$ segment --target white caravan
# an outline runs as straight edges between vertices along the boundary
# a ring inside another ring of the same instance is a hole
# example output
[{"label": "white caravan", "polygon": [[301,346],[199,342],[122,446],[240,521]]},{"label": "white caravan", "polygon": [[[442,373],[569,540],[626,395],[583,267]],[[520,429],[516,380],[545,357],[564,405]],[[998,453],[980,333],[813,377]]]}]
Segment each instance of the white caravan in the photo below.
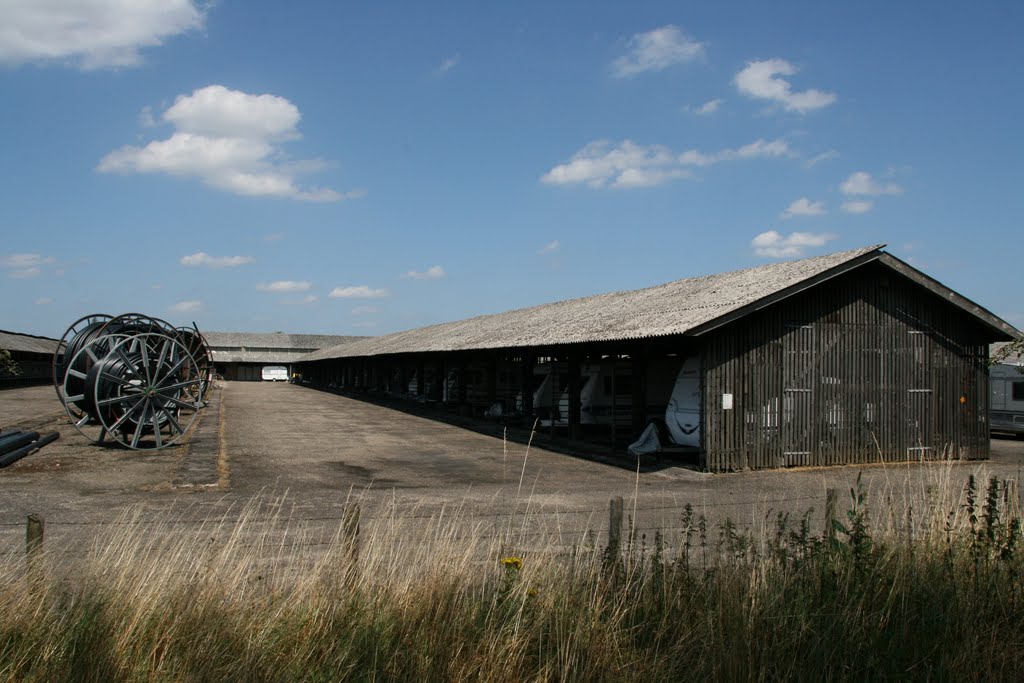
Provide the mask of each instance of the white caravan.
[{"label": "white caravan", "polygon": [[1024,434],[1024,375],[1021,371],[1024,367],[1007,363],[1000,363],[990,367],[990,429],[994,431]]},{"label": "white caravan", "polygon": [[288,381],[288,372],[286,366],[264,366],[262,369],[262,381]]},{"label": "white caravan", "polygon": [[[696,449],[700,447],[700,423],[701,403],[700,380],[700,361],[698,356],[691,356],[685,360],[677,375],[664,416],[665,432],[659,435],[658,425],[652,420],[638,439],[627,448],[632,455],[660,452],[667,446],[671,446]],[[666,436],[669,441],[668,445],[661,442]]]},{"label": "white caravan", "polygon": [[[646,375],[646,395],[647,417],[652,424],[647,430],[657,433],[660,421],[664,416],[664,432],[671,440],[670,445],[699,448],[700,400],[700,365],[698,357],[692,356],[683,361],[675,357],[653,360],[648,363]],[[630,362],[605,360],[583,364],[580,369],[580,425],[613,425],[626,429],[632,426],[633,376]],[[537,366],[535,373],[534,409],[539,418],[538,426],[566,426],[569,409],[567,367],[565,363],[549,363]]]}]

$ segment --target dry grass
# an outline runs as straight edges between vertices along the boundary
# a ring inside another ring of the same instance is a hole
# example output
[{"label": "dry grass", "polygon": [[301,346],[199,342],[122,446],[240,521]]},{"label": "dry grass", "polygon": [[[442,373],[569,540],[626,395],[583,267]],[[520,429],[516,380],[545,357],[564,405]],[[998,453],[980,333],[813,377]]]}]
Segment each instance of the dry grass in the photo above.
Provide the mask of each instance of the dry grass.
[{"label": "dry grass", "polygon": [[172,517],[155,524],[131,511],[87,552],[70,558],[48,547],[27,566],[21,554],[0,559],[0,680],[35,681],[529,680],[856,679],[1019,679],[1024,667],[1024,607],[1019,500],[1014,483],[984,480],[950,481],[952,468],[929,468],[910,485],[886,485],[867,493],[854,482],[831,528],[814,529],[811,518],[773,513],[754,529],[709,524],[700,510],[686,509],[672,538],[633,538],[619,558],[589,540],[568,547],[557,542],[559,528],[542,537],[524,535],[525,524],[509,524],[498,533],[458,509],[428,518],[411,516],[396,501],[363,525],[357,548],[345,536],[343,521],[327,540],[288,520],[286,500],[255,499],[235,516],[193,525]]}]

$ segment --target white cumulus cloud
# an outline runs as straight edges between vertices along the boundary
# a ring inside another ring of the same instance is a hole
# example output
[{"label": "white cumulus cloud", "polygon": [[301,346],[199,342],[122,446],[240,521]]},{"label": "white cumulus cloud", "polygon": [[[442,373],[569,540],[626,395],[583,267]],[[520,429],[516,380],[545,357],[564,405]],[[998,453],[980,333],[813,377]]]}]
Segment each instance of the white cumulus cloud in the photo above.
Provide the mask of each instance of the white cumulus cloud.
[{"label": "white cumulus cloud", "polygon": [[461,60],[461,56],[457,54],[456,55],[450,56],[444,59],[434,70],[434,75],[439,77],[444,75],[456,67]]},{"label": "white cumulus cloud", "polygon": [[312,287],[312,283],[308,281],[299,281],[283,280],[266,283],[261,283],[257,285],[257,289],[264,291],[279,293],[284,292],[292,292],[307,291]]},{"label": "white cumulus cloud", "polygon": [[110,68],[133,66],[142,62],[140,49],[159,45],[171,37],[203,26],[207,3],[199,3],[194,0],[4,0],[0,5],[0,63],[15,65],[30,62],[69,62],[85,69]]},{"label": "white cumulus cloud", "polygon": [[797,72],[797,68],[785,60],[779,59],[748,62],[745,68],[738,72],[734,79],[734,83],[740,93],[753,98],[770,100],[779,103],[788,111],[804,113],[825,107],[835,102],[837,98],[835,94],[814,89],[794,92],[790,82],[781,76],[792,76]]},{"label": "white cumulus cloud", "polygon": [[377,289],[364,285],[357,286],[336,287],[329,294],[329,298],[381,298],[386,297],[390,294],[387,289]]},{"label": "white cumulus cloud", "polygon": [[810,168],[824,161],[839,157],[839,153],[836,149],[831,149],[814,156],[806,161],[805,162],[805,167]]},{"label": "white cumulus cloud", "polygon": [[215,268],[228,267],[233,267],[254,262],[254,258],[247,256],[231,256],[215,257],[201,251],[194,254],[183,256],[180,260],[180,264],[188,266],[202,266]]},{"label": "white cumulus cloud", "polygon": [[867,200],[852,200],[841,203],[841,210],[847,213],[856,214],[861,214],[869,212],[873,208],[874,204],[873,201]]},{"label": "white cumulus cloud", "polygon": [[170,311],[174,313],[185,313],[199,311],[202,307],[202,302],[198,300],[189,300],[187,301],[183,301],[175,304],[170,307]]},{"label": "white cumulus cloud", "polygon": [[40,268],[36,267],[30,267],[32,268],[17,269],[9,272],[9,277],[15,279],[28,279],[38,277],[42,272]]},{"label": "white cumulus cloud", "polygon": [[692,111],[699,115],[709,115],[717,112],[720,107],[723,103],[723,100],[718,98],[707,101]]},{"label": "white cumulus cloud", "polygon": [[556,251],[560,248],[560,244],[559,240],[553,240],[542,247],[538,252],[542,256],[552,253]]},{"label": "white cumulus cloud", "polygon": [[802,197],[791,203],[780,215],[782,218],[787,219],[799,216],[812,216],[823,215],[825,212],[825,207],[822,201],[813,202],[806,197]]},{"label": "white cumulus cloud", "polygon": [[773,229],[756,235],[751,242],[751,246],[758,256],[773,258],[790,258],[802,256],[808,248],[824,246],[828,241],[837,239],[836,235],[829,233],[818,233],[794,232],[787,235],[783,235]]},{"label": "white cumulus cloud", "polygon": [[54,263],[55,259],[49,256],[45,256],[35,253],[14,253],[0,258],[0,265],[10,268],[31,268]]},{"label": "white cumulus cloud", "polygon": [[48,305],[53,303],[53,299],[48,297],[42,297],[34,300],[34,305]]},{"label": "white cumulus cloud", "polygon": [[591,142],[575,154],[567,163],[556,166],[542,176],[541,181],[547,184],[562,185],[584,183],[593,188],[609,187],[619,189],[656,186],[678,179],[695,177],[690,167],[706,167],[720,162],[770,157],[791,156],[792,152],[785,141],[760,139],[741,147],[709,153],[691,150],[678,154],[661,145],[642,146],[627,140],[615,146],[605,139]]},{"label": "white cumulus cloud", "polygon": [[237,138],[259,140],[292,139],[299,137],[297,126],[301,117],[298,108],[285,98],[268,94],[252,95],[218,85],[211,85],[194,91],[191,95],[178,96],[173,105],[163,113],[162,118],[173,125],[177,130],[211,138]]},{"label": "white cumulus cloud", "polygon": [[380,309],[374,306],[358,306],[353,308],[351,312],[354,315],[366,315],[371,314],[378,313]]},{"label": "white cumulus cloud", "polygon": [[198,178],[208,186],[246,196],[264,196],[311,201],[334,201],[357,198],[366,193],[360,189],[342,194],[330,188],[300,187],[297,183],[297,175],[321,171],[327,164],[321,160],[288,161],[281,144],[301,137],[297,125],[301,117],[298,108],[285,98],[267,94],[255,95],[229,89],[221,85],[211,85],[179,97],[161,116],[161,120],[172,125],[175,131],[168,139],[152,141],[143,147],[127,145],[106,155],[96,167],[101,172],[139,173],[161,173],[175,176]]},{"label": "white cumulus cloud", "polygon": [[439,279],[445,277],[446,273],[443,267],[439,265],[434,265],[423,271],[410,270],[402,275],[403,278],[420,280],[435,279]]},{"label": "white cumulus cloud", "polygon": [[617,78],[627,78],[649,71],[659,71],[674,65],[693,61],[702,58],[705,53],[704,43],[698,42],[687,36],[675,25],[667,25],[647,32],[635,34],[627,43],[628,52],[614,60],[611,65],[612,75]]},{"label": "white cumulus cloud", "polygon": [[840,187],[842,193],[848,195],[863,195],[868,196],[891,195],[896,195],[903,192],[903,188],[897,184],[893,183],[881,183],[877,181],[867,172],[859,171],[853,173],[844,180]]}]

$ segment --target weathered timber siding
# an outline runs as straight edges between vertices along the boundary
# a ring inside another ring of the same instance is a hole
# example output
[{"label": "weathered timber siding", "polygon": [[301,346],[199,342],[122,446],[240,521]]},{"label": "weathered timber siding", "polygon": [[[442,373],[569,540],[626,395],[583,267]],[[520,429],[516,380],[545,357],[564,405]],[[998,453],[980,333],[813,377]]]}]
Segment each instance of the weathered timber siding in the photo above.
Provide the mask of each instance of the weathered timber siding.
[{"label": "weathered timber siding", "polygon": [[[704,463],[713,471],[956,457],[979,459],[988,457],[987,337],[973,318],[907,279],[877,266],[868,265],[707,334],[702,356],[704,372],[703,403]],[[732,409],[723,409],[723,395],[732,395]]]}]

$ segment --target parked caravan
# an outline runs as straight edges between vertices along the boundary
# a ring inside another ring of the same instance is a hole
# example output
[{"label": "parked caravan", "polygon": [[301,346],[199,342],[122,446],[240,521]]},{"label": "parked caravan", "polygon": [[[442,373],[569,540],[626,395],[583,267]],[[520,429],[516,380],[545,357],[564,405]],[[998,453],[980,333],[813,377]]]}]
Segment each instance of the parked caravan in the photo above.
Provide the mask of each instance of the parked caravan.
[{"label": "parked caravan", "polygon": [[684,361],[676,376],[670,397],[664,413],[664,429],[659,429],[658,421],[651,421],[638,439],[628,447],[629,452],[636,455],[659,452],[666,447],[679,447],[687,449],[696,449],[700,447],[700,411],[701,403],[700,380],[700,361],[698,356],[690,356]]},{"label": "parked caravan", "polygon": [[665,422],[673,445],[700,448],[700,362],[698,357],[689,357],[683,364],[677,376],[669,403],[665,412]]},{"label": "parked caravan", "polygon": [[1022,366],[1004,363],[1000,363],[990,367],[990,429],[994,431],[1024,434],[1024,375],[1021,371]]},{"label": "parked caravan", "polygon": [[[603,359],[582,364],[580,368],[580,410],[579,425],[613,425],[628,429],[633,423],[633,384],[632,363],[627,360]],[[540,364],[535,369],[534,409],[541,426],[565,426],[568,422],[569,405],[567,364],[563,362]],[[679,374],[680,358],[669,357],[652,361],[646,365],[645,384],[646,418],[661,418],[672,396],[674,381]]]},{"label": "parked caravan", "polygon": [[279,381],[288,381],[288,372],[286,366],[263,366],[261,375],[263,381],[270,381],[274,382]]}]

